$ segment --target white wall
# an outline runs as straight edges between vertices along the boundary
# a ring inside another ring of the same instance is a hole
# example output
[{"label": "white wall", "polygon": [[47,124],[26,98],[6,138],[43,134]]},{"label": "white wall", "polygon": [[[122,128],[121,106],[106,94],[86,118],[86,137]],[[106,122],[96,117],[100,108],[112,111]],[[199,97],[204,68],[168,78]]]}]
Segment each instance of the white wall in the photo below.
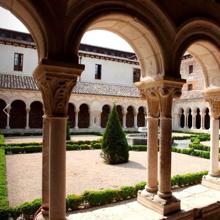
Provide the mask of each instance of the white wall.
[{"label": "white wall", "polygon": [[[87,57],[82,57],[81,63],[85,65],[85,69],[82,74],[80,78],[80,81],[85,82],[93,82],[107,84],[127,85],[129,86],[133,85],[133,68],[139,68],[137,67],[139,66],[126,63],[119,62],[99,59]],[[99,80],[95,79],[95,64],[101,64],[102,66],[102,71],[101,80]]]},{"label": "white wall", "polygon": [[[32,75],[33,70],[34,70],[37,65],[38,61],[37,51],[36,49],[20,47],[18,46],[6,45],[0,44],[0,73],[12,74],[21,75]],[[23,59],[23,71],[14,71],[14,53],[20,53],[24,54]]]}]

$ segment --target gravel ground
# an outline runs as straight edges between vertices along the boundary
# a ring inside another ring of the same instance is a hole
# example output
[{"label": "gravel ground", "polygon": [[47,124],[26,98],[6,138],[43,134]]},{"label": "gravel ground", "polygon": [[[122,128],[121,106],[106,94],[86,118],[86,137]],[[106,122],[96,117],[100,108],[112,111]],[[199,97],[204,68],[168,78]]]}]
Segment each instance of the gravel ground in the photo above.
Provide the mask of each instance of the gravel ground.
[{"label": "gravel ground", "polygon": [[[108,165],[103,162],[99,155],[101,151],[97,150],[85,150],[83,151],[68,151],[66,163],[67,167],[66,176],[67,194],[75,193],[78,194],[89,189],[101,189],[109,187],[115,188],[124,185],[131,185],[146,180],[146,152],[130,152],[130,159],[129,163],[117,165]],[[11,206],[17,205],[27,201],[31,201],[37,198],[41,197],[41,153],[37,153],[33,154],[6,155],[7,170],[8,192],[9,201]],[[208,170],[209,164],[209,160],[176,153],[172,153],[172,175],[176,175],[176,174]]]}]

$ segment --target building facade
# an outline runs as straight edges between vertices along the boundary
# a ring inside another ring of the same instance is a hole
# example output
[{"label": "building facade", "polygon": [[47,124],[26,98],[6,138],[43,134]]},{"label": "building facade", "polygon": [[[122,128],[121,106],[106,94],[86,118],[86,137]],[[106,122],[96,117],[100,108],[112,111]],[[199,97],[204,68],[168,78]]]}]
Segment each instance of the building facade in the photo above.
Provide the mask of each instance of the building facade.
[{"label": "building facade", "polygon": [[[138,127],[145,126],[146,105],[140,99],[140,95],[138,90],[134,85],[135,82],[140,80],[140,68],[135,54],[111,49],[81,44],[79,54],[80,63],[85,65],[85,69],[77,80],[77,85],[73,90],[70,98],[68,112],[70,129],[75,132],[86,132],[103,131],[106,125],[109,113],[113,105],[116,103],[120,120],[122,125],[125,130],[136,131]],[[3,133],[32,132],[40,132],[42,128],[43,104],[41,95],[33,78],[32,73],[37,65],[37,51],[31,35],[14,31],[0,29],[0,101],[1,117],[0,128]]]}]

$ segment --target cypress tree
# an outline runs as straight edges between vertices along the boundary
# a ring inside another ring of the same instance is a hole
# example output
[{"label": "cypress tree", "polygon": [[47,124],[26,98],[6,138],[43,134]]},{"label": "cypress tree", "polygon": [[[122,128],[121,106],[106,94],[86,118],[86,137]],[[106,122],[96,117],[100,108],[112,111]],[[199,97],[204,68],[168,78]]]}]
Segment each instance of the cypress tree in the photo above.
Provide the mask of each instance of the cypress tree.
[{"label": "cypress tree", "polygon": [[129,149],[126,137],[124,132],[122,129],[121,125],[116,108],[115,104],[109,116],[107,124],[106,129],[103,136],[102,147],[101,157],[105,160],[106,163],[111,164],[116,164],[128,162],[129,154]]}]

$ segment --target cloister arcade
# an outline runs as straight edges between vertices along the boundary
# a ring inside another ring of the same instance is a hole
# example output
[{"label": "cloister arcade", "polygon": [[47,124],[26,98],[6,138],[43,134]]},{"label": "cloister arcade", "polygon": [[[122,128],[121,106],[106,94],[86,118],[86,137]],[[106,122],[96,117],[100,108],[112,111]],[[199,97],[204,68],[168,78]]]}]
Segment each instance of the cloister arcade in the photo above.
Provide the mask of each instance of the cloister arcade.
[{"label": "cloister arcade", "polygon": [[[171,143],[172,121],[172,104],[174,99],[180,96],[182,87],[185,81],[180,78],[180,65],[183,54],[187,51],[197,59],[202,67],[205,82],[204,97],[210,104],[211,145],[209,178],[219,177],[218,164],[218,148],[220,104],[220,24],[220,6],[218,1],[177,1],[173,0],[153,1],[143,0],[91,1],[59,0],[37,1],[33,0],[25,1],[14,1],[0,0],[0,5],[8,9],[20,18],[29,29],[37,45],[39,58],[39,64],[34,71],[33,75],[42,94],[44,105],[44,116],[43,123],[44,135],[43,158],[43,187],[42,192],[43,204],[49,204],[49,220],[64,220],[66,215],[65,200],[65,137],[69,100],[72,89],[76,84],[76,79],[81,73],[84,67],[79,64],[78,53],[79,43],[86,30],[105,29],[116,33],[124,38],[133,48],[140,62],[142,76],[140,82],[136,83],[142,96],[143,106],[147,106],[148,140],[147,163],[147,186],[138,196],[138,201],[146,206],[166,215],[180,210],[180,202],[172,195],[171,186]],[[26,111],[25,104],[18,100],[13,103],[10,113],[13,117],[18,107],[23,114],[21,126],[25,127]],[[88,118],[90,107],[82,103],[80,111],[84,111]],[[197,127],[200,127],[201,116],[202,110],[197,110]],[[132,126],[136,123],[133,117],[131,120],[126,120],[126,126]],[[128,116],[134,115],[134,108],[128,107]],[[187,109],[189,122],[194,109]],[[196,219],[193,213],[185,219]],[[89,120],[97,121],[96,113]],[[14,127],[18,125],[10,120],[9,125]],[[88,126],[89,122],[86,120],[80,126]],[[160,148],[158,157],[158,137]],[[79,120],[83,116],[79,113]],[[104,112],[108,111],[105,106]]]},{"label": "cloister arcade", "polygon": [[[24,129],[28,131],[26,132],[31,132],[31,129],[43,129],[43,113],[44,115],[43,107],[43,103],[39,101],[33,101],[29,103],[26,103],[25,100],[14,100],[9,104],[4,100],[0,98],[0,110],[6,109],[4,110],[8,113],[8,117],[2,110],[0,129],[10,129],[11,133],[13,130]],[[111,110],[112,106],[105,104],[102,105],[98,113],[97,117],[94,122],[91,120],[93,113],[93,108],[92,110],[89,104],[83,103],[77,107],[77,105],[73,103],[69,103],[68,108],[68,121],[70,128],[74,131],[79,131],[85,129],[93,128],[95,123],[97,124],[96,131],[102,131],[102,129],[106,127],[108,116]],[[124,129],[132,128],[136,130],[139,127],[144,127],[146,121],[145,119],[146,111],[144,106],[136,106],[138,107],[118,105],[115,107],[117,107],[118,114],[122,125]],[[94,132],[94,129],[89,130]]]}]

